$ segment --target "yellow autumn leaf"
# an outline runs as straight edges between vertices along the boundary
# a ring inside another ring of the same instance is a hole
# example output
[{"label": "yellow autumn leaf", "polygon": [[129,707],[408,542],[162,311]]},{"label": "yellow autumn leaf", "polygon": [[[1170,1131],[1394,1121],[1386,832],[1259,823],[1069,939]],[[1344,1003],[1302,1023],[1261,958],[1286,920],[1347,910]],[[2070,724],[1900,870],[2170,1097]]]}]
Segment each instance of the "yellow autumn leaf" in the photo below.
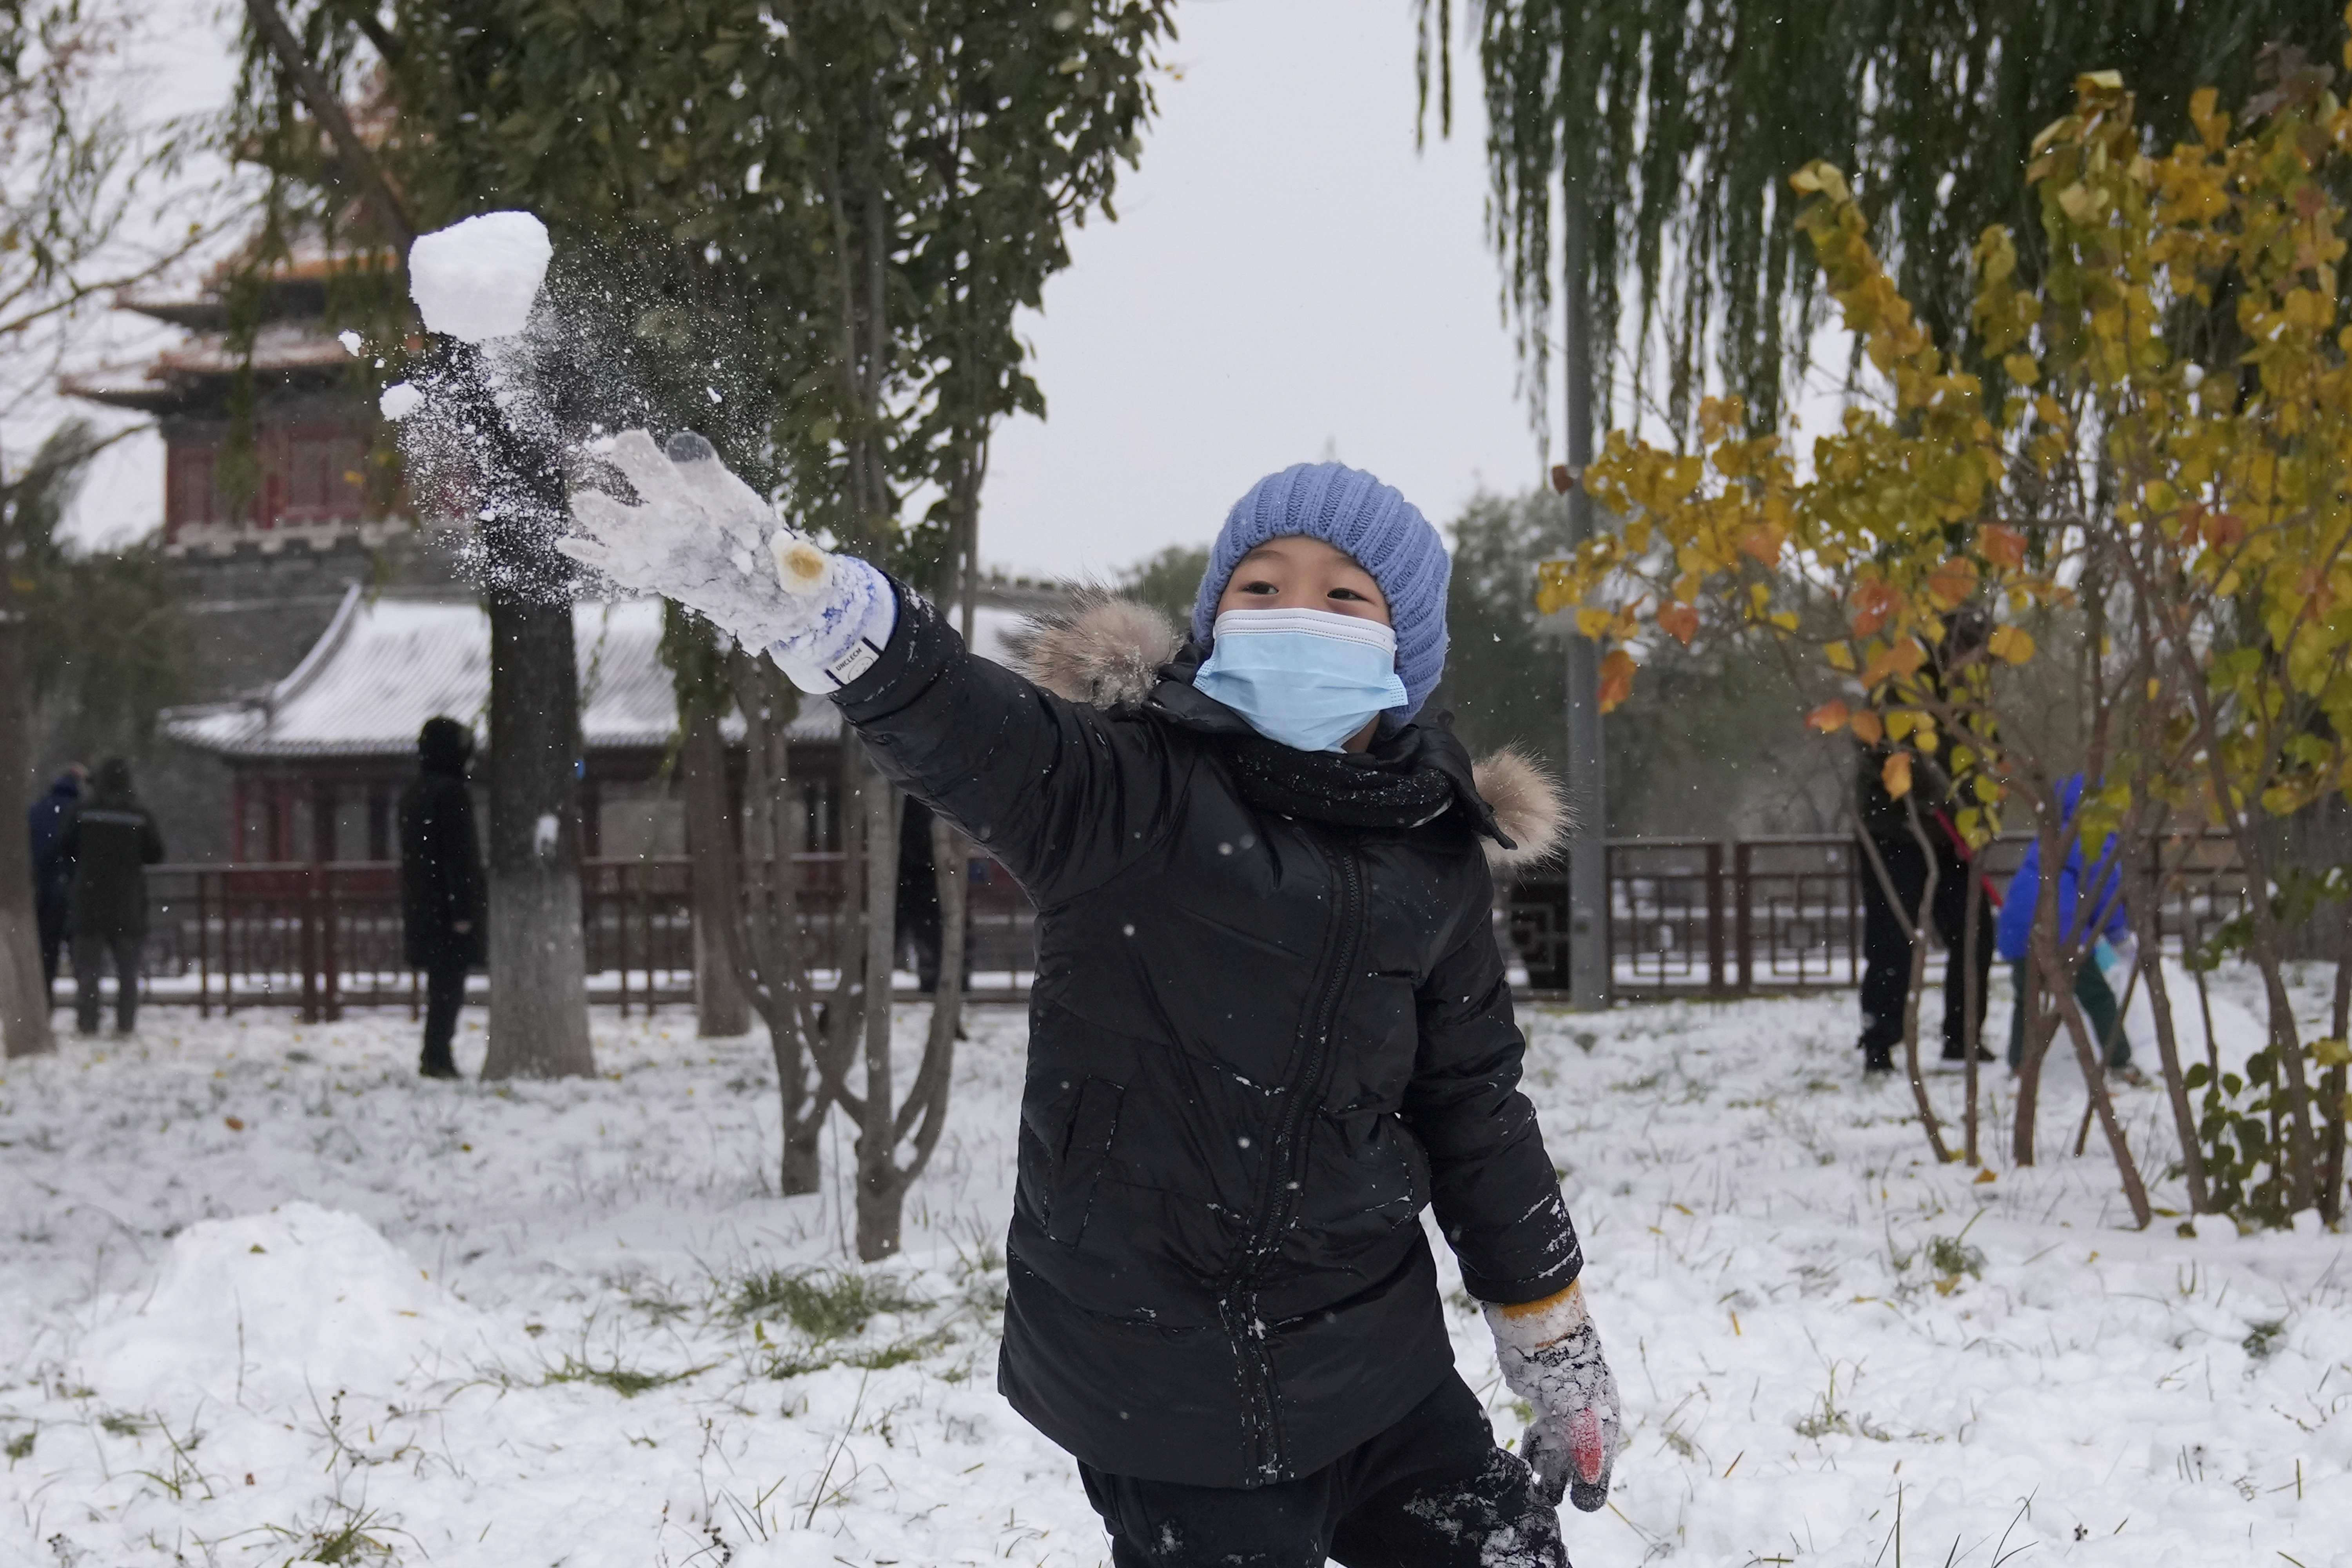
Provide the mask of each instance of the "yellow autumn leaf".
[{"label": "yellow autumn leaf", "polygon": [[1881,781],[1890,798],[1899,800],[1908,794],[1912,786],[1912,765],[1910,752],[1897,751],[1887,758],[1881,771]]},{"label": "yellow autumn leaf", "polygon": [[1576,616],[1576,627],[1579,635],[1590,640],[1597,640],[1606,635],[1616,618],[1610,611],[1594,608],[1584,608],[1578,611]]},{"label": "yellow autumn leaf", "polygon": [[1874,710],[1865,709],[1855,711],[1851,718],[1850,726],[1854,735],[1865,744],[1876,745],[1885,733],[1880,717]]},{"label": "yellow autumn leaf", "polygon": [[2322,1068],[2330,1068],[2352,1066],[2352,1043],[2343,1038],[2330,1037],[2314,1041],[2313,1047],[2315,1060]]},{"label": "yellow autumn leaf", "polygon": [[2022,664],[2031,658],[2034,650],[2033,639],[2029,633],[2015,626],[2005,624],[1993,629],[1987,640],[1987,648],[1994,657],[2012,665]]},{"label": "yellow autumn leaf", "polygon": [[1828,643],[1824,650],[1825,659],[1832,668],[1841,671],[1851,672],[1856,668],[1854,659],[1850,645],[1843,641]]}]

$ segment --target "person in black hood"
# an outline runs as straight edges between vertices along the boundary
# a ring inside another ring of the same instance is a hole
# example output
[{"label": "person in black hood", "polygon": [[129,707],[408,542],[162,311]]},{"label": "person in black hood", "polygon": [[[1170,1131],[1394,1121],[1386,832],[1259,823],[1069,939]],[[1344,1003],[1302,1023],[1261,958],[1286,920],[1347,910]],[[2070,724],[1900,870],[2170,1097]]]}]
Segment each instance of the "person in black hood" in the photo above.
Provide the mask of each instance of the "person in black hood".
[{"label": "person in black hood", "polygon": [[427,1078],[457,1078],[451,1047],[470,968],[482,962],[486,898],[473,804],[465,776],[474,748],[469,728],[451,718],[437,716],[425,721],[418,737],[419,772],[399,802],[400,862],[404,947],[408,963],[426,976],[427,999],[420,1070]]},{"label": "person in black hood", "polygon": [[59,853],[74,868],[69,916],[79,1032],[85,1036],[97,1034],[101,1012],[101,978],[110,959],[117,978],[116,1032],[129,1036],[135,1027],[148,909],[144,867],[162,861],[165,848],[152,816],[133,792],[129,764],[119,757],[100,762],[89,794],[68,812],[59,839]]},{"label": "person in black hood", "polygon": [[30,858],[45,984],[53,988],[67,931],[74,873],[73,862],[62,852],[62,837],[66,821],[80,795],[88,771],[77,763],[68,766],[27,812]]},{"label": "person in black hood", "polygon": [[[691,437],[661,449],[630,432],[610,452],[644,505],[583,491],[565,551],[625,584],[675,595],[773,658],[803,689],[830,691],[882,769],[1009,868],[1040,910],[999,1386],[1018,1411],[1074,1456],[1119,1564],[1565,1564],[1556,1504],[1602,1505],[1620,1431],[1616,1394],[1578,1282],[1583,1258],[1520,1078],[1523,1049],[1491,921],[1493,857],[1549,848],[1559,815],[1556,792],[1521,758],[1477,769],[1443,720],[1415,721],[1443,667],[1445,555],[1433,529],[1389,486],[1339,464],[1301,465],[1260,482],[1233,509],[1202,584],[1189,645],[1143,607],[1114,600],[1045,630],[1021,675],[973,656],[929,605],[861,561],[827,554],[786,530]],[[1483,1408],[1456,1372],[1421,1212],[1431,1206],[1495,1332],[1506,1382],[1534,1408],[1519,1455],[1497,1447]]]}]

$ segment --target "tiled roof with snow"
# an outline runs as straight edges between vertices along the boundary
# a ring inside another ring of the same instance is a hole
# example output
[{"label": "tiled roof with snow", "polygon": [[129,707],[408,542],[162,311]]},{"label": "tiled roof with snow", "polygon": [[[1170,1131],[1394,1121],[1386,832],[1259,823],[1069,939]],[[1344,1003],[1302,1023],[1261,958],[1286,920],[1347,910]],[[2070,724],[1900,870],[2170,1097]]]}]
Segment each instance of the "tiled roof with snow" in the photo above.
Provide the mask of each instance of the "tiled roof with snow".
[{"label": "tiled roof with snow", "polygon": [[[251,759],[349,758],[410,755],[424,721],[437,714],[457,718],[487,737],[490,641],[488,614],[478,603],[369,597],[354,584],[328,629],[292,673],[250,699],[167,714],[163,729],[175,741],[220,755]],[[584,745],[591,751],[667,746],[675,730],[676,710],[670,673],[659,659],[661,601],[635,599],[574,605],[574,630]],[[975,639],[982,652],[1003,658],[1024,618],[1010,611],[982,608],[976,613]],[[811,699],[790,730],[793,740],[826,741],[839,734],[839,712],[830,701]],[[723,727],[730,742],[741,740],[741,720],[730,711]]]}]

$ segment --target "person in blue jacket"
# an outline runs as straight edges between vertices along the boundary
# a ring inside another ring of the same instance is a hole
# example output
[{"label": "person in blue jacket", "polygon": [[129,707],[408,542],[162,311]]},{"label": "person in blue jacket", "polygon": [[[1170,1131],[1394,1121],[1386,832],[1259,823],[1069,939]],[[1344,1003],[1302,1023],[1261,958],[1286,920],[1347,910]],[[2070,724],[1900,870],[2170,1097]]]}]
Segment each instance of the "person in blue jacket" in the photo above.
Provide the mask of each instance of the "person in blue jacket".
[{"label": "person in blue jacket", "polygon": [[[2119,978],[2129,972],[2136,948],[2126,915],[2113,834],[2101,842],[2090,875],[2085,879],[2082,843],[2071,846],[2059,875],[2057,900],[2061,945],[2077,941],[2086,931],[2098,933],[2074,975],[2074,994],[2095,1038],[2105,1042],[2107,1068],[2133,1082],[2137,1079],[2110,973]],[[2021,1067],[2028,943],[2038,898],[2039,840],[2030,844],[2003,899],[1996,929],[2000,956],[2011,965],[2019,1004],[2012,1009],[2008,1059],[2012,1070]],[[2079,773],[2061,784],[2062,834],[2072,822],[2084,784]],[[2087,885],[2089,904],[2083,908]]]},{"label": "person in blue jacket", "polygon": [[80,797],[87,771],[80,763],[68,765],[28,811],[29,845],[37,927],[46,985],[54,986],[66,933],[75,868],[72,859],[61,850],[64,825]]}]

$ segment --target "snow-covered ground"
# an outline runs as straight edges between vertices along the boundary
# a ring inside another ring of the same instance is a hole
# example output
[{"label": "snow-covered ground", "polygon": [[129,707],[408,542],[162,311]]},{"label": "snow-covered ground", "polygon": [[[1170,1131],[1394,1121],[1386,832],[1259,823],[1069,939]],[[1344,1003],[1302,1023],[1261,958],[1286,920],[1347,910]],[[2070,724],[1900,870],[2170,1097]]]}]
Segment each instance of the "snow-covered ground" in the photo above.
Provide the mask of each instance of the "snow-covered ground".
[{"label": "snow-covered ground", "polygon": [[[845,1253],[845,1196],[777,1197],[773,1079],[761,1040],[697,1041],[686,1013],[596,1023],[601,1079],[498,1087],[415,1081],[411,1025],[394,1015],[307,1029],[255,1013],[206,1021],[163,1007],[131,1045],[81,1043],[0,1072],[0,1563],[278,1565],[290,1559],[467,1564],[1104,1563],[1108,1552],[1066,1460],[1001,1405],[992,1378],[1023,1029],[1016,1009],[982,1009],[960,1063],[949,1134],[912,1200],[904,1259],[860,1270]],[[1530,1082],[1592,1260],[1585,1279],[1629,1408],[1612,1509],[1566,1518],[1578,1564],[2274,1563],[2352,1568],[2352,1346],[2339,1237],[2158,1225],[2134,1234],[2100,1141],[2073,1159],[2080,1080],[2054,1068],[2037,1168],[2008,1168],[2004,1075],[1987,1074],[1996,1180],[1928,1164],[1904,1087],[1859,1080],[1850,992],[1815,997],[1530,1017]],[[1454,1292],[1461,1365],[1515,1435],[1483,1327]],[[2125,1090],[2135,1145],[2161,1176],[2160,1095]],[[2234,977],[2215,1011],[2233,1056],[2255,1037]],[[479,1064],[478,1015],[469,1014],[459,1060]],[[919,1039],[921,1008],[901,1009],[904,1044]],[[1960,1079],[1938,1075],[1937,1098],[1956,1110]]]}]

